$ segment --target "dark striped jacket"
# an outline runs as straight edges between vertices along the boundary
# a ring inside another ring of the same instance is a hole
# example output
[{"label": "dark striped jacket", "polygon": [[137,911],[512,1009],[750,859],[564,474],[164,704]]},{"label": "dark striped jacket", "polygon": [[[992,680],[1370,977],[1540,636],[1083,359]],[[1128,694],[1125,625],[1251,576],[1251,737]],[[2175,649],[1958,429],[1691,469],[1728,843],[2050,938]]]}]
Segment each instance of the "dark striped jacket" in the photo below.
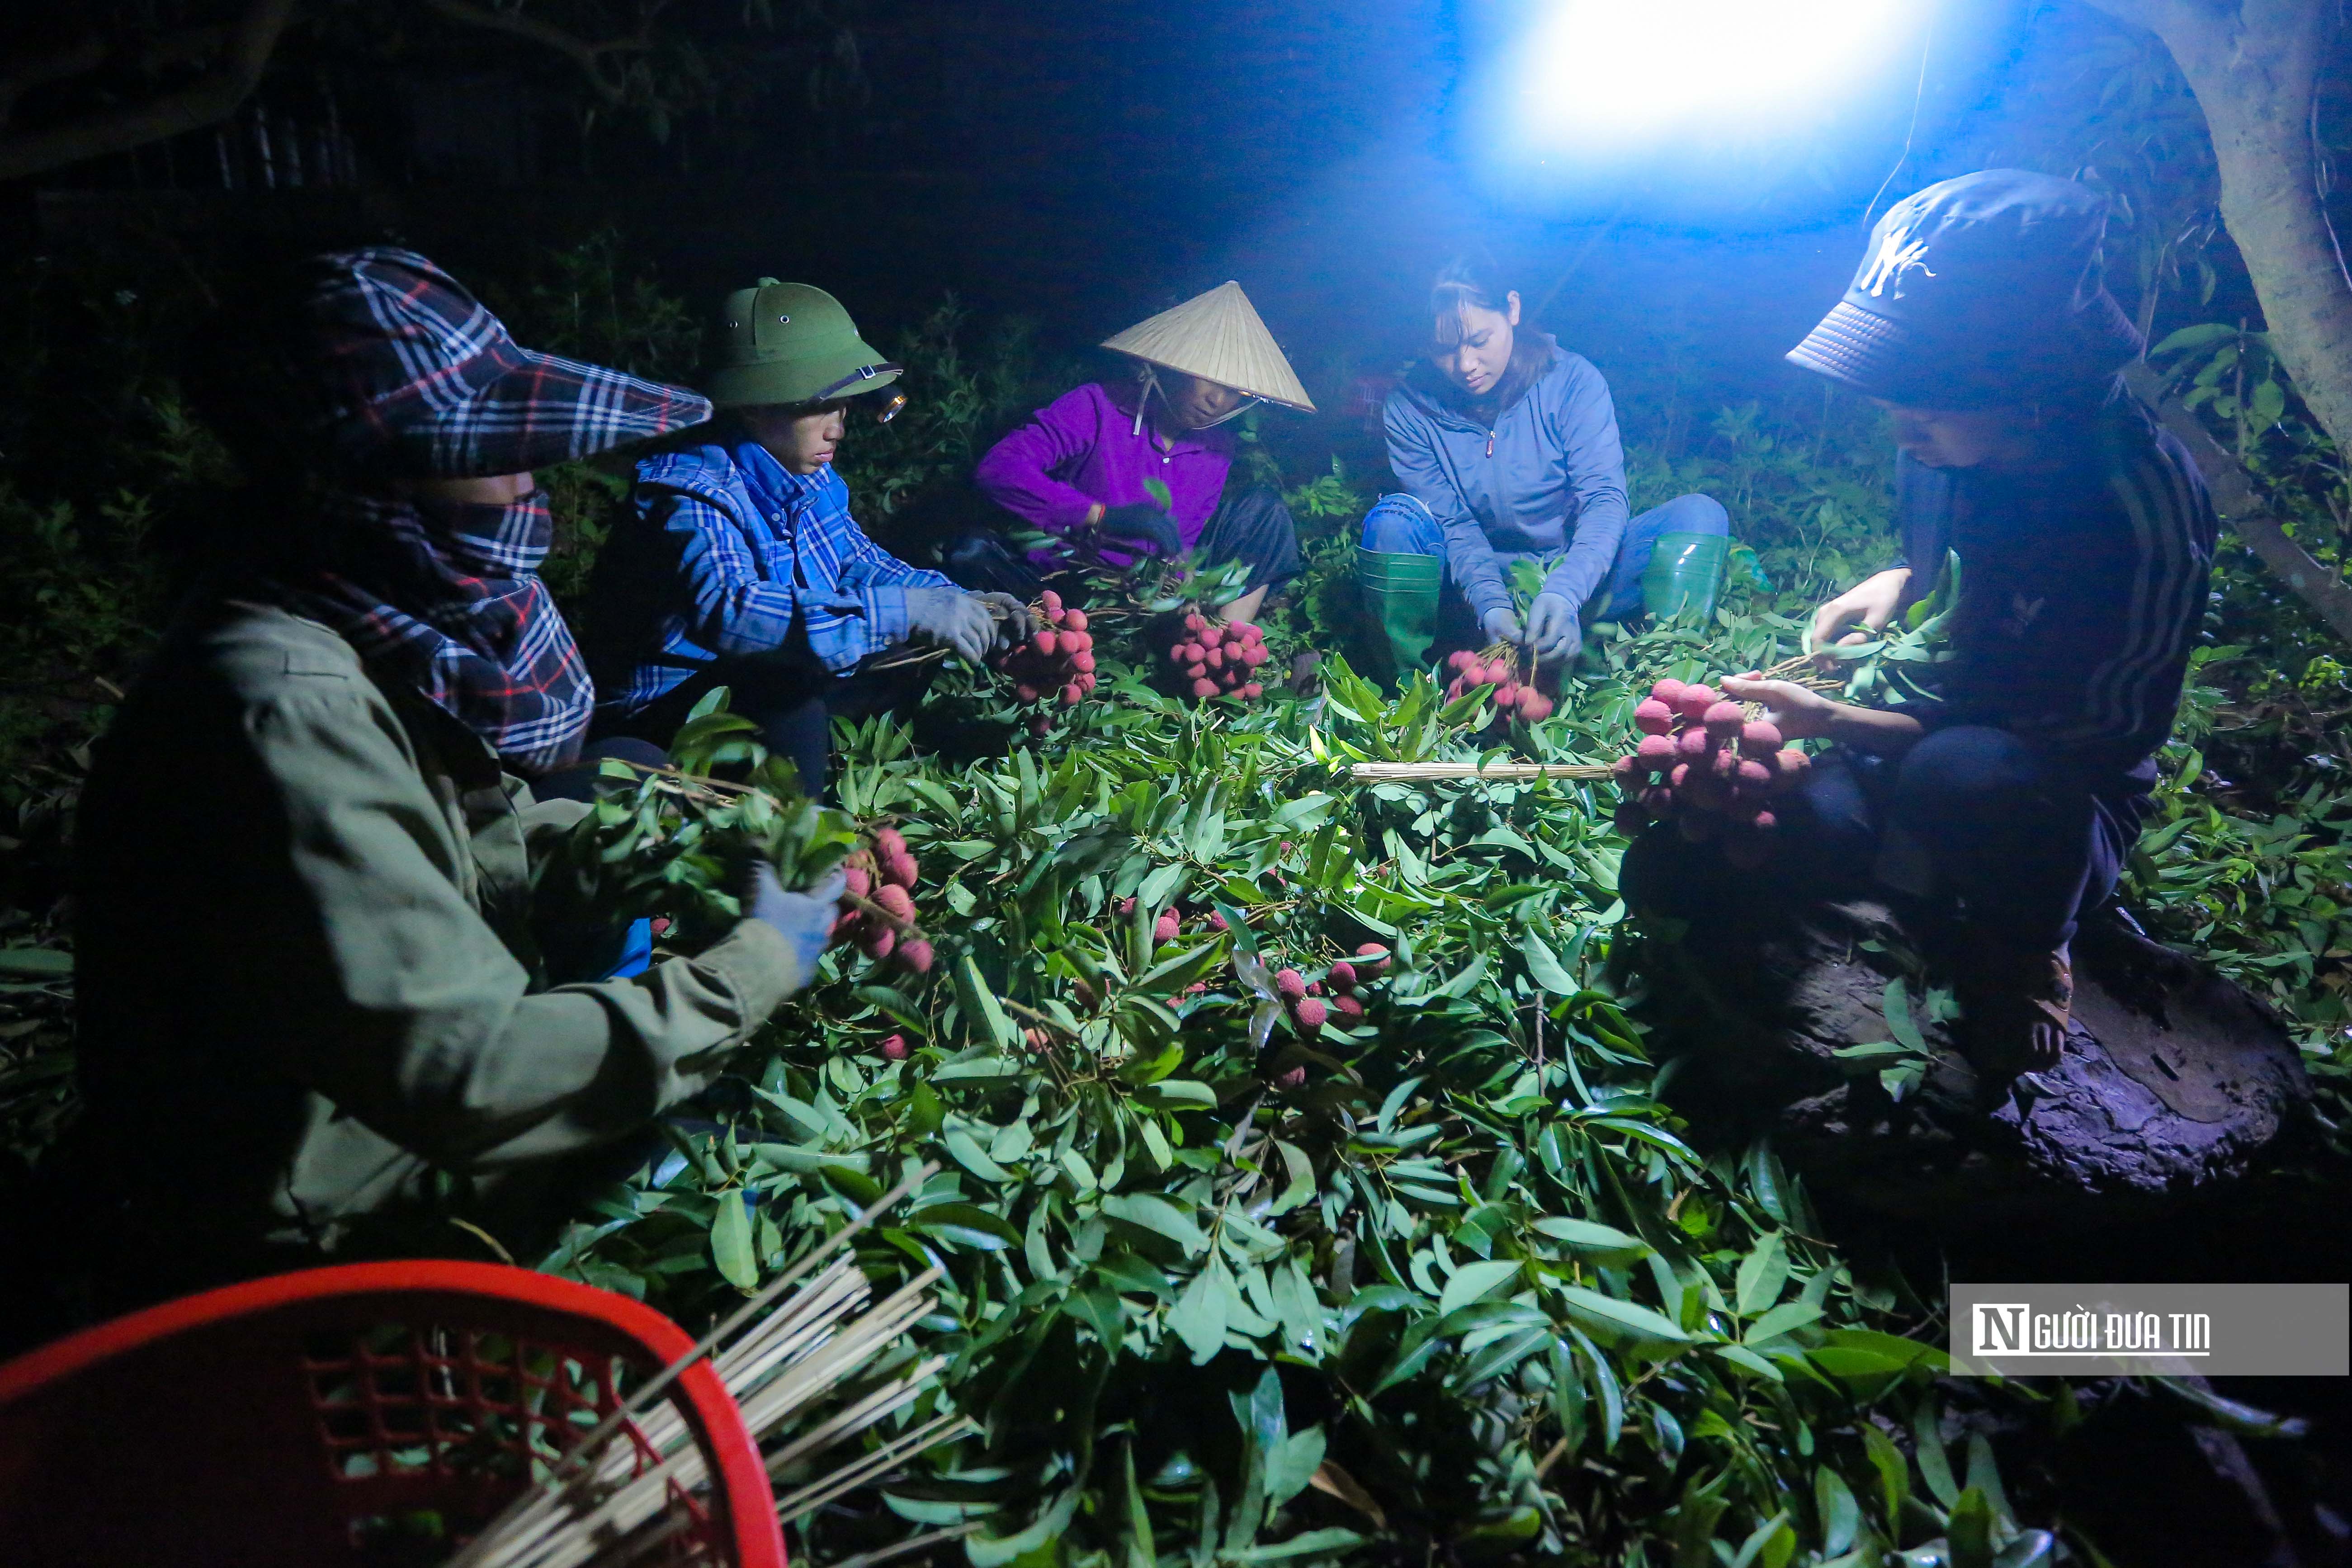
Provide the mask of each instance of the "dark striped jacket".
[{"label": "dark striped jacket", "polygon": [[2132,770],[2167,740],[2180,696],[2188,658],[2206,605],[2218,526],[2205,487],[2187,450],[2122,390],[2067,437],[2065,465],[2058,471],[2009,476],[1979,469],[1933,469],[1904,458],[1897,467],[1898,518],[1915,587],[1923,594],[1950,549],[1960,559],[1962,592],[1951,635],[1955,661],[1945,668],[1947,705],[1929,724],[1990,724],[2039,741],[2091,775]]}]

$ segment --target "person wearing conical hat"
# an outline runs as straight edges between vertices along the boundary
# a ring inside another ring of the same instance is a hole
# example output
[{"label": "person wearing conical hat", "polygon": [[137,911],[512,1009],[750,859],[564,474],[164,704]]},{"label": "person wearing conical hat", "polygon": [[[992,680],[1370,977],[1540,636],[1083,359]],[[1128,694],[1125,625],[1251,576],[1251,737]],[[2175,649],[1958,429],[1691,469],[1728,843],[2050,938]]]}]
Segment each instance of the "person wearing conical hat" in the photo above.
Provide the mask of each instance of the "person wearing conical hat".
[{"label": "person wearing conical hat", "polygon": [[[1243,621],[1255,615],[1268,590],[1298,575],[1303,568],[1292,520],[1276,493],[1263,486],[1226,495],[1234,448],[1229,422],[1259,402],[1312,413],[1311,400],[1237,282],[1228,282],[1118,334],[1101,345],[1133,362],[1131,380],[1086,384],[1060,396],[996,444],[981,460],[974,478],[980,491],[1020,523],[1087,546],[1116,565],[1144,556],[1173,557],[1198,552],[1210,565],[1239,561],[1250,569],[1244,595],[1221,608],[1225,618]],[[1031,594],[1055,556],[1044,551],[1024,561],[997,532],[968,535],[950,550],[948,565],[965,583]]]},{"label": "person wearing conical hat", "polygon": [[771,752],[791,758],[813,795],[825,780],[833,714],[870,714],[912,697],[921,678],[862,668],[872,658],[914,638],[946,645],[971,663],[1030,631],[1024,602],[1002,594],[970,594],[939,573],[909,565],[874,543],[850,513],[848,488],[832,465],[852,407],[865,406],[887,421],[904,399],[889,390],[903,370],[867,344],[839,300],[815,286],[765,279],[728,297],[721,312],[705,390],[719,416],[702,440],[640,460],[633,493],[637,524],[617,531],[599,562],[589,623],[598,651],[599,733],[639,736],[663,745],[713,688],[728,687],[731,710],[757,721]]}]

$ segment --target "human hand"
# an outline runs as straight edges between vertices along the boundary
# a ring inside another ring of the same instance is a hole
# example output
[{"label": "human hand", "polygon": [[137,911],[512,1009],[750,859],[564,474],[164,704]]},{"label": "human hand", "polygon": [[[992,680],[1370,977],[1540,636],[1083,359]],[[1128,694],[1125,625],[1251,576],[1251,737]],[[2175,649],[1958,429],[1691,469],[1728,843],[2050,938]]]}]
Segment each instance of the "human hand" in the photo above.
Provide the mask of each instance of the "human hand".
[{"label": "human hand", "polygon": [[753,868],[750,895],[745,900],[746,918],[760,921],[778,931],[792,952],[797,968],[791,990],[802,989],[814,974],[819,961],[830,942],[846,879],[838,869],[819,885],[803,893],[784,889],[773,866],[760,860]]},{"label": "human hand", "polygon": [[980,596],[951,587],[914,587],[904,591],[910,630],[949,646],[975,667],[982,662],[995,635],[995,625]]},{"label": "human hand", "polygon": [[1525,639],[1517,616],[1507,606],[1498,606],[1485,613],[1480,622],[1483,632],[1490,641],[1518,643]]},{"label": "human hand", "polygon": [[1726,699],[1738,702],[1760,702],[1766,707],[1765,720],[1780,731],[1784,740],[1828,737],[1835,715],[1843,705],[1797,682],[1726,676],[1718,685]]},{"label": "human hand", "polygon": [[1896,567],[1877,574],[1817,608],[1811,627],[1813,647],[1818,650],[1836,645],[1864,643],[1883,630],[1892,617],[1910,576],[1908,568]]},{"label": "human hand", "polygon": [[1526,644],[1538,660],[1569,659],[1580,650],[1580,626],[1576,608],[1564,595],[1546,592],[1538,594],[1532,603],[1526,627]]},{"label": "human hand", "polygon": [[1035,621],[1027,605],[1013,595],[1000,592],[986,592],[976,595],[983,605],[1002,613],[993,615],[994,629],[992,652],[1024,643],[1035,631]]},{"label": "human hand", "polygon": [[1148,503],[1133,503],[1105,510],[1097,527],[1105,539],[1171,559],[1184,552],[1181,535],[1171,517],[1160,508]]}]

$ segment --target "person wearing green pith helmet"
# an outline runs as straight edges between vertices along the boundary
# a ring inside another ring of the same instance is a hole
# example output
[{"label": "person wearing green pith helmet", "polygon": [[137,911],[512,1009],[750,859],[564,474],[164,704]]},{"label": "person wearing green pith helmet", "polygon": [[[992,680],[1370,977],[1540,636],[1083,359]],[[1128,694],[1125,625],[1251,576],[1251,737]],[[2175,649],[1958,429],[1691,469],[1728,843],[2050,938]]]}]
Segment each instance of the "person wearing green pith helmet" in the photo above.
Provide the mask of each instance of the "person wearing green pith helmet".
[{"label": "person wearing green pith helmet", "polygon": [[[1589,621],[1712,609],[1727,543],[1727,513],[1712,497],[1688,493],[1629,519],[1622,448],[1610,390],[1596,367],[1522,322],[1521,299],[1484,253],[1455,258],[1435,276],[1429,304],[1433,331],[1424,361],[1389,398],[1383,413],[1391,466],[1405,490],[1381,498],[1364,519],[1359,583],[1385,633],[1399,678],[1423,666],[1438,631],[1444,584],[1450,584],[1469,624],[1457,628],[1458,638],[1519,643],[1539,662],[1572,661]],[[1545,573],[1523,626],[1514,608],[1507,574],[1517,561],[1535,561]]]},{"label": "person wearing green pith helmet", "polygon": [[704,438],[639,461],[633,494],[636,522],[616,532],[599,562],[589,623],[600,701],[597,733],[637,735],[665,745],[697,703],[716,687],[729,687],[731,710],[757,721],[771,752],[792,758],[812,794],[825,779],[831,716],[865,716],[913,696],[920,677],[869,668],[877,657],[914,638],[944,645],[972,664],[1031,632],[1026,607],[1011,595],[967,593],[940,574],[909,565],[874,543],[851,515],[847,486],[832,465],[855,407],[889,419],[905,399],[892,389],[903,370],[869,346],[835,298],[811,285],[763,279],[724,302],[704,387],[719,417]]}]

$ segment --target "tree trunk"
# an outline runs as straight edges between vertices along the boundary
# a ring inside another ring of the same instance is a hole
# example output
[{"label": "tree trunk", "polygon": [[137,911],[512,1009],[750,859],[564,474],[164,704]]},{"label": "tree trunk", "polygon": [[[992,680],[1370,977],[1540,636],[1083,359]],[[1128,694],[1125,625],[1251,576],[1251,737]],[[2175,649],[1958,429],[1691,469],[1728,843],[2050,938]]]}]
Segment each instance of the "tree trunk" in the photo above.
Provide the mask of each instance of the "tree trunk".
[{"label": "tree trunk", "polygon": [[2155,32],[2164,42],[2203,109],[2220,172],[2221,217],[2248,269],[2274,348],[2313,415],[2342,451],[2352,452],[2352,284],[2318,195],[2311,121],[2317,68],[2336,14],[2327,0],[2089,0],[2099,9]]}]

